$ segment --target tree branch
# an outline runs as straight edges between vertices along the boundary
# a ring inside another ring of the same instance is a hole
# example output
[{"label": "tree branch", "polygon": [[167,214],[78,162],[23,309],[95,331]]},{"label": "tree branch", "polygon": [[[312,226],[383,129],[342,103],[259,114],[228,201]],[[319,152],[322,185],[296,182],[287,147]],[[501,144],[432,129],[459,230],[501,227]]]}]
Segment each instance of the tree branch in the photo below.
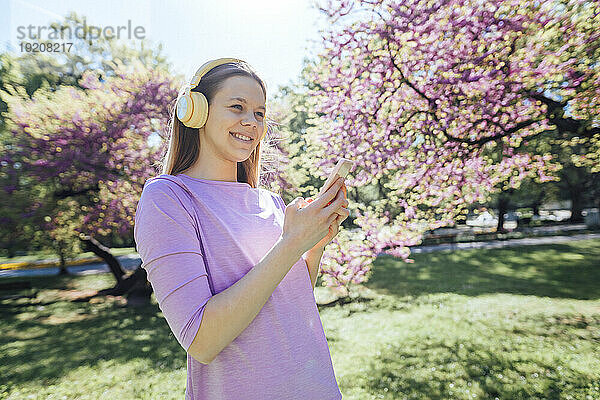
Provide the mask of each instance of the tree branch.
[{"label": "tree branch", "polygon": [[557,126],[559,132],[563,134],[567,132],[580,137],[592,137],[597,134],[600,134],[600,127],[594,127],[590,126],[590,122],[585,120],[579,120],[569,117],[564,117],[564,110],[567,105],[568,101],[560,102],[549,98],[540,93],[530,92],[528,96],[547,105],[547,109],[546,116],[550,122]]}]

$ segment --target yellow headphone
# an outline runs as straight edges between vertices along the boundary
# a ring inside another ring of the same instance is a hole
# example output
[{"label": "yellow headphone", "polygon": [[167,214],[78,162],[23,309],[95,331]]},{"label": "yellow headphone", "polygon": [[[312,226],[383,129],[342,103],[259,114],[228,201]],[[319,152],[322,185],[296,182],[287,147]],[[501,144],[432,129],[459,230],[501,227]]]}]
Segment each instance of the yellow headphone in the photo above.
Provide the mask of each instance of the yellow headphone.
[{"label": "yellow headphone", "polygon": [[[203,76],[215,67],[226,63],[237,62],[245,62],[236,58],[219,58],[219,59],[208,61],[199,68],[191,80],[189,86],[186,87],[184,92],[177,102],[176,113],[178,119],[186,126],[192,128],[202,128],[206,122],[208,115],[208,102],[204,94],[197,92],[193,92],[190,90],[197,86]],[[266,113],[265,113],[263,133],[259,140],[263,139],[268,131],[268,127],[266,121]]]}]

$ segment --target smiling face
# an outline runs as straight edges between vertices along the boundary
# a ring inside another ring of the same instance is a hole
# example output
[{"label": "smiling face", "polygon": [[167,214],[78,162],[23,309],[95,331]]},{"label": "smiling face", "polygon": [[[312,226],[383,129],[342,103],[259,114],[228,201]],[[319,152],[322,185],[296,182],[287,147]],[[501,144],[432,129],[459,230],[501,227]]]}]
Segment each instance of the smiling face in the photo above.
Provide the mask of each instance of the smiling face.
[{"label": "smiling face", "polygon": [[[260,84],[254,79],[246,76],[232,76],[225,80],[220,90],[216,92],[209,107],[208,117],[200,135],[200,147],[205,156],[218,158],[217,163],[228,162],[241,162],[247,159],[256,148],[264,128],[265,103],[266,99]],[[237,133],[252,138],[252,141],[243,141],[235,137],[230,133]]]}]

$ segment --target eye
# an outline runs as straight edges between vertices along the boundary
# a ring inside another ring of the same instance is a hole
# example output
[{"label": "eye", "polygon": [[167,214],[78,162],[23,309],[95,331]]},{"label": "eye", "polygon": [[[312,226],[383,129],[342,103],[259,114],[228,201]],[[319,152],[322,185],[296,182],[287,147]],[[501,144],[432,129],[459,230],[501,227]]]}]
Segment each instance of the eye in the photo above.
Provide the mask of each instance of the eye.
[{"label": "eye", "polygon": [[[243,110],[243,106],[239,104],[235,104],[230,106],[231,107],[239,107],[238,110]],[[257,114],[262,118],[264,118],[264,113],[262,112],[256,112],[256,114]]]}]

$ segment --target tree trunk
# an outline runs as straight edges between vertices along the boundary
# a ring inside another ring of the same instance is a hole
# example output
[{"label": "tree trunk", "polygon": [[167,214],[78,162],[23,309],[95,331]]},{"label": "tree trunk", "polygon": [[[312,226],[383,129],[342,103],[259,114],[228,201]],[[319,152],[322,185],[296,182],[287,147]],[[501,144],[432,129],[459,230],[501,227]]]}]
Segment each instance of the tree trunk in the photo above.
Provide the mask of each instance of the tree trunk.
[{"label": "tree trunk", "polygon": [[568,162],[563,164],[560,176],[562,185],[562,189],[568,193],[568,197],[571,201],[571,216],[568,221],[571,223],[580,223],[584,221],[582,213],[585,200],[585,196],[588,190],[588,182],[589,174],[586,173],[585,168],[574,166],[572,163]]},{"label": "tree trunk", "polygon": [[7,249],[8,253],[8,258],[14,258],[16,256],[16,252],[15,247],[14,245],[9,245]]},{"label": "tree trunk", "polygon": [[106,262],[117,281],[117,286],[123,282],[125,276],[125,272],[121,266],[120,263],[116,257],[110,253],[110,249],[102,244],[92,237],[88,235],[81,235],[80,239],[84,244],[83,246],[86,251],[91,251]]},{"label": "tree trunk", "polygon": [[66,262],[64,254],[65,253],[61,250],[59,250],[60,263],[59,268],[59,275],[68,275],[69,273],[67,269],[66,268]]},{"label": "tree trunk", "polygon": [[116,285],[111,288],[100,291],[96,294],[100,296],[105,295],[119,296],[124,295],[127,297],[127,306],[132,307],[144,306],[150,304],[150,298],[153,291],[151,284],[147,281],[147,274],[145,269],[141,268],[141,263],[133,273],[126,275],[117,258],[110,253],[110,249],[100,243],[92,237],[88,235],[80,235],[80,240],[84,241],[84,249],[92,252],[100,257],[108,264],[110,269],[117,281]]},{"label": "tree trunk", "polygon": [[497,225],[496,232],[501,233],[505,233],[504,224],[504,214],[508,211],[508,207],[510,202],[510,194],[513,189],[509,189],[509,191],[504,191],[499,193],[497,204],[498,214],[498,221]]},{"label": "tree trunk", "polygon": [[532,204],[532,207],[534,216],[539,216],[539,210],[545,195],[545,190],[542,189],[539,193],[535,198]]},{"label": "tree trunk", "polygon": [[582,194],[583,194],[582,190],[578,187],[573,187],[570,191],[570,196],[572,204],[571,207],[571,217],[569,218],[569,222],[574,223],[581,223],[585,220],[582,214],[583,208],[583,198]]},{"label": "tree trunk", "polygon": [[506,207],[502,207],[502,204],[499,204],[498,214],[498,221],[496,229],[496,232],[500,233],[505,232],[504,227],[504,213],[505,213],[507,209]]},{"label": "tree trunk", "polygon": [[127,307],[134,307],[150,305],[150,299],[153,289],[147,278],[147,273],[140,265],[132,274],[125,277],[122,281],[111,288],[100,290],[94,295],[78,299],[77,301],[88,301],[99,296],[121,296],[125,295],[127,298]]},{"label": "tree trunk", "polygon": [[152,287],[147,278],[147,274],[145,269],[139,267],[127,278],[133,283],[127,292],[127,306],[132,307],[144,306],[150,304],[150,298],[153,291]]}]

